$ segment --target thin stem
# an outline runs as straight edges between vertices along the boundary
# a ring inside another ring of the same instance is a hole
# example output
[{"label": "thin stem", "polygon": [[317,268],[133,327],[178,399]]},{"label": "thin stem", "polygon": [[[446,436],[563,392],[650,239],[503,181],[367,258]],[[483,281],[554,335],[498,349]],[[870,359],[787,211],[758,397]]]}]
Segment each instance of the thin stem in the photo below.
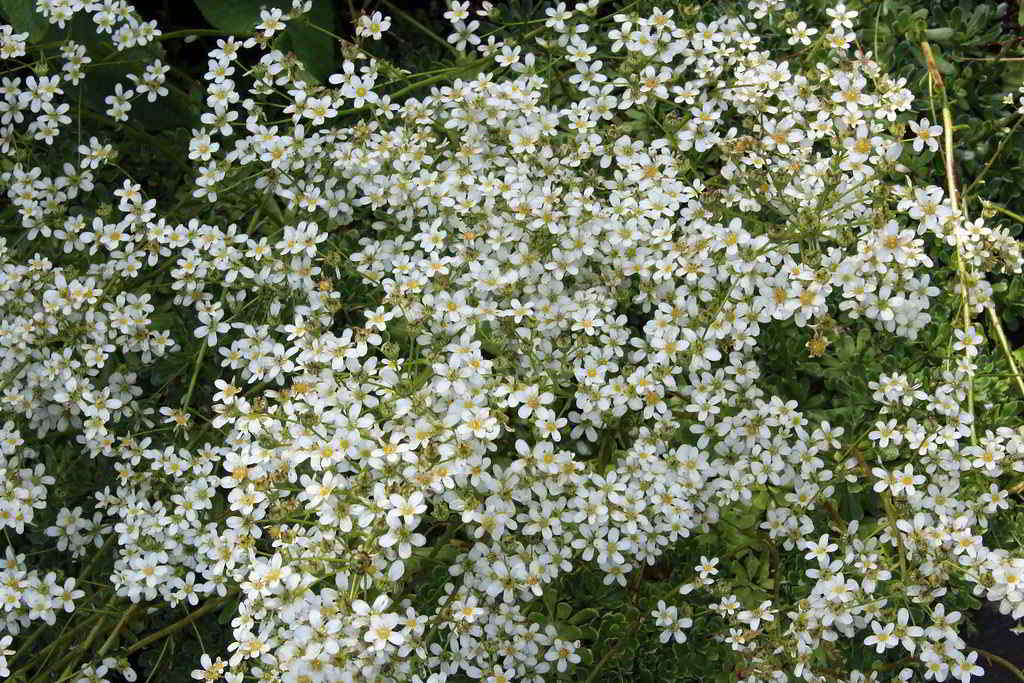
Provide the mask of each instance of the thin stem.
[{"label": "thin stem", "polygon": [[89,626],[90,621],[83,621],[70,628],[70,622],[66,623],[55,640],[38,650],[31,650],[30,648],[37,636],[48,629],[39,626],[32,636],[23,643],[19,643],[17,651],[9,663],[17,661],[20,655],[31,653],[35,658],[24,666],[15,670],[10,678],[17,678],[23,674],[27,676],[27,672],[31,669],[41,670],[49,663],[54,651],[64,646],[70,641],[76,638],[80,632]]},{"label": "thin stem", "polygon": [[[948,98],[941,75],[928,42],[922,41],[921,46],[927,61],[929,76],[929,82],[934,84],[941,94],[944,137],[944,165],[951,205],[954,215],[960,211],[953,158],[953,124]],[[971,311],[966,269],[963,254],[963,246],[959,233],[955,233],[956,239],[957,269],[961,287],[963,328],[965,333],[971,326]],[[974,395],[973,376],[968,386],[968,411],[974,418]],[[971,436],[972,444],[977,445],[977,436],[973,418],[971,428]],[[962,214],[962,220],[967,221],[965,210]]]},{"label": "thin stem", "polygon": [[234,596],[233,590],[222,598],[209,600],[200,607],[182,619],[140,640],[126,649],[125,654],[130,655],[165,637],[174,633],[225,603]]},{"label": "thin stem", "polygon": [[117,127],[119,132],[125,132],[138,138],[143,144],[159,148],[166,153],[163,157],[171,159],[180,170],[187,173],[191,172],[191,168],[182,161],[178,153],[158,138],[146,132],[130,121],[118,122],[108,116],[97,113],[85,107],[79,114],[103,124]]},{"label": "thin stem", "polygon": [[1024,116],[1018,116],[1014,124],[1004,138],[1001,140],[993,154],[979,173],[961,194],[965,197],[969,196],[974,187],[978,184],[991,168],[994,162],[1023,120]]},{"label": "thin stem", "polygon": [[191,378],[187,392],[182,403],[182,410],[187,411],[197,380],[198,376],[207,347],[206,339],[204,338],[195,362],[195,366]]},{"label": "thin stem", "polygon": [[117,635],[139,607],[139,603],[132,603],[124,614],[98,651],[96,657],[100,658],[107,652],[112,645]]},{"label": "thin stem", "polygon": [[304,20],[304,24],[311,28],[316,30],[332,38],[332,40],[339,42],[344,41],[341,37],[309,20],[307,15],[303,15],[303,17],[300,21]]},{"label": "thin stem", "polygon": [[982,203],[985,208],[988,208],[1005,215],[1019,222],[1024,223],[1024,216],[1018,214],[992,202],[982,199]]},{"label": "thin stem", "polygon": [[29,365],[30,361],[26,360],[21,362],[13,369],[7,375],[0,384],[0,391],[6,389],[8,385],[14,381],[23,369]]},{"label": "thin stem", "polygon": [[162,41],[180,38],[186,38],[190,36],[230,36],[234,33],[213,29],[183,29],[163,34],[155,38],[156,41]]},{"label": "thin stem", "polygon": [[1016,364],[1013,354],[999,318],[995,311],[994,306],[988,305],[986,309],[995,332],[1001,348],[1009,364],[1011,372],[1022,395],[1024,395],[1024,379]]},{"label": "thin stem", "polygon": [[[61,681],[66,678],[74,671],[75,666],[79,661],[79,655],[83,652],[88,652],[91,644],[99,634],[101,627],[103,627],[106,621],[105,616],[100,616],[85,640],[80,647],[73,650],[69,658],[69,660],[60,677]],[[111,606],[117,601],[117,596],[113,595],[107,603],[106,608]]]},{"label": "thin stem", "polygon": [[397,16],[401,18],[406,22],[415,27],[431,39],[440,44],[447,50],[453,51],[457,58],[461,58],[462,54],[453,46],[436,33],[424,25],[388,0],[381,0],[381,3]]},{"label": "thin stem", "polygon": [[1024,672],[1008,660],[1000,656],[982,649],[972,646],[972,649],[988,659],[992,662],[998,663],[1010,672],[1020,681],[1024,681]]},{"label": "thin stem", "polygon": [[1024,57],[996,57],[974,58],[954,56],[950,57],[955,61],[984,61],[1007,62],[1011,62],[1024,61]]},{"label": "thin stem", "polygon": [[[389,95],[392,102],[397,102],[399,98],[409,93],[429,85],[446,80],[450,77],[466,73],[486,63],[489,58],[483,58],[466,64],[465,67],[456,69],[454,73],[443,73],[409,85]],[[360,113],[370,110],[372,106],[364,106],[339,111],[338,116]]]},{"label": "thin stem", "polygon": [[892,527],[892,532],[896,539],[898,548],[900,569],[904,581],[907,575],[907,567],[906,552],[903,541],[902,533],[898,528],[896,522],[896,512],[890,492],[886,490],[883,500],[890,523]]},{"label": "thin stem", "polygon": [[[437,76],[412,84],[389,95],[392,102],[397,102],[399,98],[418,89],[447,79],[450,74],[441,74]],[[456,71],[456,74],[467,73],[488,63],[493,58],[483,57],[466,64],[461,70]],[[338,116],[342,116],[369,111],[372,106],[365,106],[338,111]],[[523,44],[544,31],[546,27],[542,26],[523,35],[520,40]]]},{"label": "thin stem", "polygon": [[618,649],[620,641],[615,644],[615,645],[608,649],[604,655],[595,665],[588,676],[584,681],[584,683],[591,683],[596,679],[597,675],[610,658]]},{"label": "thin stem", "polygon": [[147,678],[147,683],[151,680],[158,670],[159,666],[162,661],[165,654],[170,641],[165,641],[160,654],[150,674]]}]

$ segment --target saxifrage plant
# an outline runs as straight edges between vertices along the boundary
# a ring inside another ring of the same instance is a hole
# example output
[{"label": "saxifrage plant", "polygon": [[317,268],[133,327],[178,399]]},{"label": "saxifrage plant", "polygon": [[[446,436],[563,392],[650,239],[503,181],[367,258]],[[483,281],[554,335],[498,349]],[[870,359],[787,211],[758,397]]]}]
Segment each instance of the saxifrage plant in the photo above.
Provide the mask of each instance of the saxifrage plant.
[{"label": "saxifrage plant", "polygon": [[[196,2],[213,29],[164,33],[124,2],[3,0],[1,133],[6,199],[0,292],[0,464],[4,473],[0,517],[8,547],[0,574],[6,675],[24,682],[135,679],[139,674],[235,681],[598,680],[615,672],[642,680],[970,680],[983,669],[960,635],[962,612],[979,597],[1024,617],[1017,476],[1024,471],[1023,382],[988,278],[1021,273],[1021,249],[1009,229],[973,212],[956,171],[953,108],[934,34],[914,35],[935,113],[923,116],[905,79],[889,74],[854,33],[865,13],[841,3],[801,17],[774,0],[662,9],[641,2],[448,7],[449,37],[397,7],[384,7],[452,55],[442,67],[410,74],[384,42],[393,19],[379,11],[358,17],[353,43],[336,35],[332,3]],[[163,45],[198,37],[214,41],[198,87]],[[167,651],[194,627],[187,658]]]}]

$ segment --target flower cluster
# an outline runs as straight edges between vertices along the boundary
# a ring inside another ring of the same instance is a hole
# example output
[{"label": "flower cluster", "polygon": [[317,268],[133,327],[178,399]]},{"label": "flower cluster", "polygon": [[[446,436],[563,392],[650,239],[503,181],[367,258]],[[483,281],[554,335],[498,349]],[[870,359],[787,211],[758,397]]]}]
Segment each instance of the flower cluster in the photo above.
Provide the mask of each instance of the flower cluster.
[{"label": "flower cluster", "polygon": [[[904,155],[933,153],[943,129],[910,115],[914,95],[853,44],[856,13],[841,3],[827,10],[828,25],[769,26],[781,3],[753,0],[749,14],[702,21],[669,10],[599,17],[595,1],[548,8],[530,42],[479,35],[495,8],[451,2],[449,44],[494,69],[397,103],[380,86],[387,65],[355,49],[322,86],[271,41],[311,6],[262,10],[252,38],[216,40],[205,76],[204,110],[186,148],[196,173],[179,206],[163,206],[114,164],[117,151],[102,139],[70,144],[68,94],[93,59],[81,45],[65,43],[60,74],[4,79],[0,137],[17,155],[0,179],[22,231],[18,242],[0,240],[1,526],[21,535],[60,485],[33,444],[68,433],[78,457],[110,470],[110,483],[87,506],[60,507],[44,534],[75,559],[112,546],[109,580],[116,600],[174,607],[238,596],[228,652],[203,656],[193,679],[442,681],[460,674],[487,681],[546,680],[584,664],[584,641],[546,600],[583,575],[613,590],[632,591],[644,572],[695,538],[713,539],[751,512],[747,528],[801,579],[765,597],[744,588],[723,552],[689,565],[643,615],[661,643],[684,648],[700,627],[756,680],[830,680],[847,640],[878,654],[904,649],[907,675],[968,681],[982,671],[955,629],[961,615],[942,600],[959,580],[1015,618],[1024,616],[1024,556],[984,543],[991,518],[1009,505],[1004,473],[1024,471],[1024,428],[1017,424],[979,425],[970,396],[984,339],[972,324],[946,334],[954,364],[892,369],[870,379],[871,405],[860,422],[837,424],[785,395],[767,372],[766,338],[806,341],[812,358],[859,331],[907,345],[929,338],[963,306],[971,315],[992,304],[986,271],[1021,272],[1021,249],[1006,230],[963,215],[940,188],[905,183]],[[9,547],[0,577],[1,631],[18,637],[35,619],[51,624],[85,595],[73,576],[40,575]],[[160,32],[123,3],[43,2],[39,10],[58,27],[82,11],[122,50],[151,42]],[[165,98],[168,65],[156,59],[107,97],[108,117],[129,120],[132,100]],[[877,495],[877,518],[848,518],[831,503],[838,486]],[[29,151],[65,144],[75,157],[58,168],[26,161]],[[379,12],[358,18],[356,37],[378,41],[391,21]],[[802,66],[763,46],[813,46],[819,61]],[[0,58],[24,56],[26,36],[2,28]],[[101,653],[78,674],[92,681],[123,665]],[[370,301],[357,308],[341,282]]]}]

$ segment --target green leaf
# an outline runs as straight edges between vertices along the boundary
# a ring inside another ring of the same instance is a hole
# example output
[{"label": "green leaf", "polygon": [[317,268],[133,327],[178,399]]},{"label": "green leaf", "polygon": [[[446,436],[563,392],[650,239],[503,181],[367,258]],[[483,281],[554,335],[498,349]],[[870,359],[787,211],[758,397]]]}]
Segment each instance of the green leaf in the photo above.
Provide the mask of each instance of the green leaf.
[{"label": "green leaf", "polygon": [[314,0],[311,11],[289,23],[285,35],[291,49],[301,61],[308,72],[323,83],[335,69],[335,42],[330,33],[334,32],[334,14],[331,0]]},{"label": "green leaf", "polygon": [[[113,93],[116,84],[120,83],[127,89],[134,84],[128,79],[129,74],[141,75],[145,67],[158,59],[166,59],[160,42],[152,42],[144,46],[132,48],[118,52],[107,35],[97,33],[95,23],[84,13],[79,13],[68,23],[68,35],[74,40],[86,46],[94,62],[87,67],[85,76],[79,88],[69,90],[69,98],[98,113],[104,114],[107,107],[104,99]],[[156,130],[194,126],[198,121],[198,105],[202,102],[194,102],[183,92],[168,84],[169,94],[150,103],[145,97],[134,97],[129,115],[132,122],[148,130]]]},{"label": "green leaf", "polygon": [[925,31],[925,37],[930,40],[941,41],[946,41],[952,38],[954,34],[954,30],[949,27],[939,27],[937,28],[932,28]]},{"label": "green leaf", "polygon": [[[334,32],[334,10],[332,0],[313,0],[312,10],[296,19],[288,21],[288,26],[281,37],[281,49],[294,52],[301,61],[308,73],[316,79],[323,81],[332,73],[335,62],[334,40],[330,34]],[[227,32],[246,34],[251,33],[260,20],[260,10],[276,7],[286,11],[291,10],[291,3],[286,0],[195,0],[196,5],[207,21],[216,28]]]},{"label": "green leaf", "polygon": [[284,10],[291,5],[280,1],[254,0],[195,0],[196,6],[211,25],[218,29],[233,33],[250,33],[258,22],[261,8],[277,7]]},{"label": "green leaf", "polygon": [[867,348],[871,340],[871,331],[866,328],[862,328],[858,333],[856,341],[855,350],[858,353]]},{"label": "green leaf", "polygon": [[[133,48],[120,53],[118,63],[104,64],[100,63],[90,68],[79,89],[71,93],[72,97],[79,96],[85,106],[99,113],[103,113],[108,109],[104,99],[113,93],[118,82],[127,89],[133,86],[127,74],[141,74],[146,64],[151,63],[152,57],[144,48]],[[158,98],[156,102],[150,102],[144,97],[134,97],[129,117],[145,129],[156,130],[180,127],[189,127],[195,124],[197,115],[187,95],[175,89],[170,89],[168,95]]]},{"label": "green leaf", "polygon": [[217,623],[223,626],[229,622],[235,616],[240,599],[240,597],[236,596],[226,602],[220,611],[217,619]]},{"label": "green leaf", "polygon": [[844,484],[837,487],[837,495],[839,499],[839,511],[843,518],[849,520],[860,520],[864,518],[864,509],[861,503],[860,497],[853,492],[848,485]]},{"label": "green leaf", "polygon": [[761,562],[759,557],[752,553],[747,556],[745,563],[746,574],[750,581],[753,582],[758,573]]},{"label": "green leaf", "polygon": [[565,624],[559,626],[559,633],[562,638],[570,641],[581,640],[583,635],[583,630],[576,626]]},{"label": "green leaf", "polygon": [[770,590],[774,588],[774,581],[772,574],[773,566],[769,559],[765,558],[761,565],[757,578],[757,585],[765,589]]},{"label": "green leaf", "polygon": [[542,593],[542,601],[546,609],[547,614],[552,616],[555,614],[555,610],[557,598],[557,591],[553,588],[549,588]]},{"label": "green leaf", "polygon": [[25,32],[29,33],[29,42],[39,42],[49,30],[50,24],[35,8],[36,0],[0,0],[0,9],[17,33]]},{"label": "green leaf", "polygon": [[598,610],[594,608],[585,608],[578,611],[567,621],[571,624],[578,625],[592,620],[600,616]]},{"label": "green leaf", "polygon": [[174,128],[190,128],[198,123],[198,116],[188,96],[179,90],[169,88],[168,95],[158,98],[156,102],[141,99],[133,99],[132,117],[145,128],[151,130],[162,130]]}]

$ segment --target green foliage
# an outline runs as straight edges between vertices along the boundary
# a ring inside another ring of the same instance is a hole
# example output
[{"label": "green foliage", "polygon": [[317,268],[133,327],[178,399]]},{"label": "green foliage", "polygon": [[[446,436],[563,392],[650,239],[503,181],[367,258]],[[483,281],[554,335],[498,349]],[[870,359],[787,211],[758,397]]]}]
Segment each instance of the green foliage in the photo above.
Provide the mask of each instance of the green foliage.
[{"label": "green foliage", "polygon": [[[726,622],[702,604],[682,604],[695,621],[686,646],[663,642],[649,615],[660,600],[675,600],[679,585],[692,579],[697,557],[721,557],[721,573],[745,609],[774,598],[803,578],[812,564],[782,553],[763,528],[770,510],[780,503],[766,485],[753,498],[724,509],[715,531],[672,543],[656,565],[637,568],[627,586],[604,582],[605,572],[582,566],[548,586],[527,614],[534,624],[554,629],[562,639],[581,642],[581,662],[553,680],[707,681],[736,679],[744,659],[722,641]],[[871,51],[888,72],[904,77],[918,96],[913,117],[939,121],[942,102],[930,80],[919,42],[930,41],[949,96],[955,129],[954,158],[969,216],[1015,217],[1017,235],[1024,204],[1019,192],[1024,171],[1022,115],[1003,102],[1024,84],[1020,31],[1024,16],[994,3],[885,1],[849,4],[860,10],[859,48]],[[857,442],[878,415],[869,382],[884,373],[904,372],[921,381],[938,379],[924,370],[947,362],[958,315],[954,297],[945,297],[931,312],[937,324],[916,341],[879,336],[851,321],[827,319],[814,328],[770,322],[761,333],[757,355],[767,392],[797,401],[808,416],[844,428],[853,445],[844,455],[901,465],[900,454]],[[26,31],[44,63],[60,53],[52,42],[69,37],[85,45],[93,58],[80,87],[68,92],[76,109],[87,110],[76,143],[96,132],[108,133],[137,154],[117,161],[163,205],[178,207],[191,201],[189,179],[167,159],[182,158],[203,110],[203,64],[175,64],[167,95],[154,104],[135,98],[129,125],[111,126],[105,98],[168,51],[159,43],[120,51],[82,15],[61,32],[36,13],[33,0],[0,0],[0,11],[17,31]],[[365,41],[363,47],[381,61],[382,93],[415,96],[458,79],[472,78],[485,67],[470,57],[456,58],[416,26],[444,37],[448,29],[437,8],[411,8],[382,41]],[[37,525],[12,545],[16,551],[37,554],[48,567],[70,573],[79,564],[59,555],[39,529],[54,523],[57,508],[92,503],[92,493],[115,481],[102,461],[82,462],[73,443],[42,439],[39,456],[49,472],[65,475]],[[297,56],[312,85],[323,85],[338,68],[342,51],[337,34],[346,35],[360,12],[381,9],[378,5],[314,0],[313,9],[272,40],[274,47]],[[369,227],[374,212],[356,207],[352,226],[335,231],[321,247],[323,273],[344,296],[333,320],[338,332],[362,323],[364,310],[380,305],[383,297],[347,261],[364,236],[399,230],[385,224]],[[226,650],[238,597],[211,614],[138,654],[138,667],[154,680],[187,680],[201,653]],[[402,588],[413,606],[425,610],[438,601],[450,576],[431,569],[454,562],[472,543],[454,513],[436,506],[426,547],[412,551]],[[209,403],[220,372],[215,360],[188,345],[147,365],[143,383],[151,406],[185,393],[194,374],[202,403]],[[982,429],[1017,424],[1022,405],[1003,355],[996,346],[979,358],[974,397]],[[858,521],[865,539],[877,534],[887,513],[883,499],[864,479],[855,484],[839,481],[831,500],[811,511],[821,520]],[[192,27],[206,49],[218,33],[251,36],[263,7],[290,8],[286,0],[194,0],[207,25]],[[228,197],[196,212],[212,221],[242,215],[258,218],[251,232],[273,238],[300,213],[281,215],[273,201],[252,208],[252,197]],[[1019,277],[994,277],[994,302],[1019,364],[1024,366],[1024,280]],[[527,35],[544,20],[543,6],[530,0],[511,0],[479,32],[505,31],[508,40],[532,47]],[[676,107],[663,102],[629,111],[614,123],[622,133],[649,140],[678,123]],[[786,45],[785,27],[801,20],[825,23],[828,3],[809,0],[788,4],[766,41],[773,48]],[[165,293],[152,316],[153,328],[192,341],[193,319]],[[814,232],[814,216],[786,217],[776,205],[750,221],[766,233],[795,231],[794,243]],[[1024,515],[1017,504],[996,517],[985,538],[996,547],[1021,547]],[[188,614],[168,609],[131,620],[115,645],[131,643]],[[920,185],[947,186],[941,156],[903,156],[900,161]],[[632,431],[628,419],[609,425],[594,460],[607,470],[622,452],[615,439]],[[389,326],[387,338],[410,365],[418,360],[416,336],[402,323]],[[937,280],[956,281],[956,250],[951,245],[931,244]],[[721,13],[723,3],[697,3],[677,8],[679,22],[691,25]],[[604,5],[591,23],[607,22],[613,11],[650,12],[656,1]],[[716,151],[694,156],[682,173],[696,177],[720,159]],[[875,661],[871,648],[855,645],[842,661],[868,669]],[[636,292],[624,286],[620,303],[631,312],[634,331],[642,329],[645,313],[629,302]],[[950,609],[977,607],[966,583],[950,593]],[[277,323],[267,300],[252,304],[260,320]],[[572,70],[550,73],[553,100]],[[144,366],[137,353],[117,359],[125,369]],[[512,355],[499,341],[483,347],[493,356]],[[214,503],[217,518],[226,517],[228,506],[222,495]],[[823,666],[839,655],[819,650],[815,661]],[[4,224],[15,225],[14,209],[0,208]],[[410,385],[416,389],[431,376],[426,368]],[[442,131],[446,145],[458,145],[459,136]],[[144,432],[164,436],[173,430],[162,425]],[[558,395],[560,413],[572,406],[566,395]],[[98,209],[83,198],[71,210]],[[103,555],[94,576],[111,569]],[[100,185],[97,194],[110,195],[117,186]],[[825,344],[821,355],[809,350],[815,341]],[[481,325],[482,338],[501,333]]]},{"label": "green foliage", "polygon": [[329,75],[335,71],[336,63],[334,30],[334,8],[331,0],[314,0],[311,11],[295,22],[284,32],[282,39],[283,46],[295,52],[307,70],[321,82],[326,82]]},{"label": "green foliage", "polygon": [[31,42],[39,42],[50,30],[50,24],[35,8],[35,0],[0,0],[0,10],[17,32],[28,32]]},{"label": "green foliage", "polygon": [[274,7],[284,10],[290,9],[291,4],[282,0],[195,0],[196,5],[211,26],[232,33],[246,34],[251,33],[259,22],[261,9],[268,9]]},{"label": "green foliage", "polygon": [[[330,0],[314,0],[311,11],[290,24],[278,39],[281,48],[292,51],[298,56],[309,73],[322,83],[333,72],[335,65],[335,4]],[[225,32],[245,35],[253,32],[254,28],[260,21],[260,11],[276,7],[286,12],[291,8],[290,0],[194,0],[197,6],[210,25]]]}]

